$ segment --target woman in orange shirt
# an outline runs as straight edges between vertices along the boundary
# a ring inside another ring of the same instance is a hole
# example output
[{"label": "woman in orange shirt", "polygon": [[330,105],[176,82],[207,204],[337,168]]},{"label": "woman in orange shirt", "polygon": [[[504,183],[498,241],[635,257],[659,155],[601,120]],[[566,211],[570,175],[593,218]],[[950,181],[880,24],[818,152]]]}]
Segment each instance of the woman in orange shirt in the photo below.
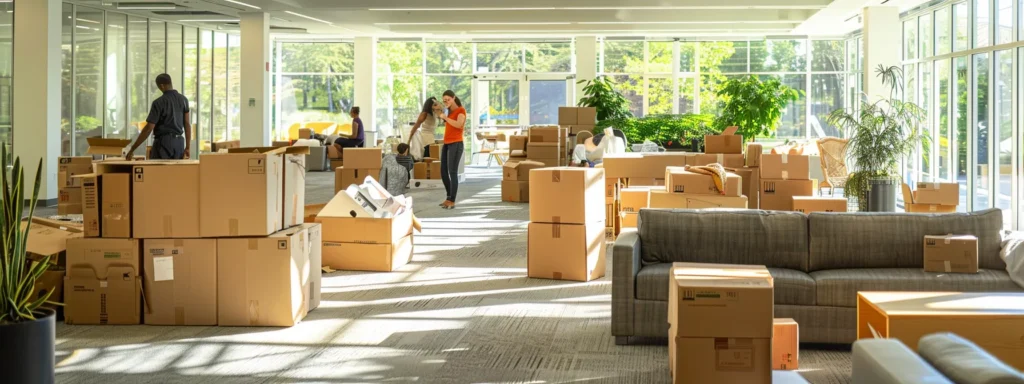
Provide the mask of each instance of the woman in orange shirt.
[{"label": "woman in orange shirt", "polygon": [[458,171],[464,150],[463,133],[466,121],[466,112],[460,100],[453,91],[447,90],[443,93],[442,102],[448,109],[447,117],[441,111],[437,112],[438,117],[445,121],[444,144],[441,151],[441,177],[447,193],[446,199],[440,206],[446,209],[454,209],[458,187]]}]

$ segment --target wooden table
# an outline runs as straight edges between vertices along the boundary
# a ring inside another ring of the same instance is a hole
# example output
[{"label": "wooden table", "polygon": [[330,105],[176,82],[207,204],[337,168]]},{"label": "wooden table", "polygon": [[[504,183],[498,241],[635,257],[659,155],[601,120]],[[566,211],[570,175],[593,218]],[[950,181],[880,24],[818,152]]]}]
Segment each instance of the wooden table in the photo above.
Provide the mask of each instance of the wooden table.
[{"label": "wooden table", "polygon": [[858,292],[857,305],[857,338],[897,338],[913,350],[917,349],[918,342],[922,336],[939,332],[952,332],[973,342],[1006,363],[1018,369],[1024,369],[1024,293],[976,292],[972,293],[950,292]]}]

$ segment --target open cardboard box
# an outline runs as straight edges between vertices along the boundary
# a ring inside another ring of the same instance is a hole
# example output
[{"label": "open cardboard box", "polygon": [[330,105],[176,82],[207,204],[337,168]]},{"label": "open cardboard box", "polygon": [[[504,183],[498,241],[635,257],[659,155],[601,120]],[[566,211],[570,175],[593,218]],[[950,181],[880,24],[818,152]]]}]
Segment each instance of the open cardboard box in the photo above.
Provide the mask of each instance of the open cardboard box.
[{"label": "open cardboard box", "polygon": [[957,208],[957,203],[950,201],[951,204],[930,204],[918,203],[916,200],[916,191],[912,191],[909,185],[903,182],[902,187],[904,200],[904,204],[906,212],[915,213],[955,213]]},{"label": "open cardboard box", "polygon": [[124,156],[126,147],[132,144],[132,140],[118,139],[113,139],[97,137],[90,137],[86,139],[89,145],[86,153],[90,155],[117,156]]}]

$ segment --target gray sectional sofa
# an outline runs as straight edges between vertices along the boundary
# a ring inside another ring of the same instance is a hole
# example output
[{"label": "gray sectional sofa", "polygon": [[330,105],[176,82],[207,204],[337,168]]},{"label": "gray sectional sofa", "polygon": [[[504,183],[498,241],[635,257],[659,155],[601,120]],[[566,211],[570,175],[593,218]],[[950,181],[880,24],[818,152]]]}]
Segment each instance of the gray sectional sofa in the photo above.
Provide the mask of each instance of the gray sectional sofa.
[{"label": "gray sectional sofa", "polygon": [[[812,213],[748,210],[718,210],[714,211],[645,209],[640,212],[638,230],[623,232],[613,246],[612,333],[618,344],[627,344],[638,338],[666,338],[668,330],[667,306],[669,270],[672,262],[693,262],[766,265],[775,280],[775,318],[794,318],[800,326],[800,341],[814,343],[852,343],[856,338],[856,292],[861,291],[1024,291],[1008,274],[1000,253],[1002,244],[1002,211],[994,209],[969,213],[937,214],[877,213]],[[923,271],[923,236],[949,233],[976,235],[979,240],[979,274],[928,273]]]},{"label": "gray sectional sofa", "polygon": [[973,343],[952,333],[937,333],[924,336],[919,340],[917,355],[897,339],[864,339],[853,343],[852,372],[852,384],[951,384],[955,383],[976,384],[1024,384],[1024,374],[1001,361]]}]

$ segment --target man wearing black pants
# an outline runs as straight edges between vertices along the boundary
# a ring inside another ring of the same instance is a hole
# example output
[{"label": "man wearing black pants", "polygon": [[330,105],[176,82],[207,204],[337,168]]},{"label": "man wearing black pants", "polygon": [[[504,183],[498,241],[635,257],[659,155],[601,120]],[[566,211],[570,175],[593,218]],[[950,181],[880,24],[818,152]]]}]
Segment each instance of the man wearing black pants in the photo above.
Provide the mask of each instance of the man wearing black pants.
[{"label": "man wearing black pants", "polygon": [[155,80],[156,84],[163,94],[152,103],[150,112],[146,120],[147,124],[142,131],[128,152],[126,158],[131,160],[136,149],[146,141],[151,133],[155,136],[149,155],[149,159],[162,160],[178,160],[190,157],[191,130],[185,128],[191,126],[188,99],[173,89],[171,77],[167,74],[159,74]]}]

